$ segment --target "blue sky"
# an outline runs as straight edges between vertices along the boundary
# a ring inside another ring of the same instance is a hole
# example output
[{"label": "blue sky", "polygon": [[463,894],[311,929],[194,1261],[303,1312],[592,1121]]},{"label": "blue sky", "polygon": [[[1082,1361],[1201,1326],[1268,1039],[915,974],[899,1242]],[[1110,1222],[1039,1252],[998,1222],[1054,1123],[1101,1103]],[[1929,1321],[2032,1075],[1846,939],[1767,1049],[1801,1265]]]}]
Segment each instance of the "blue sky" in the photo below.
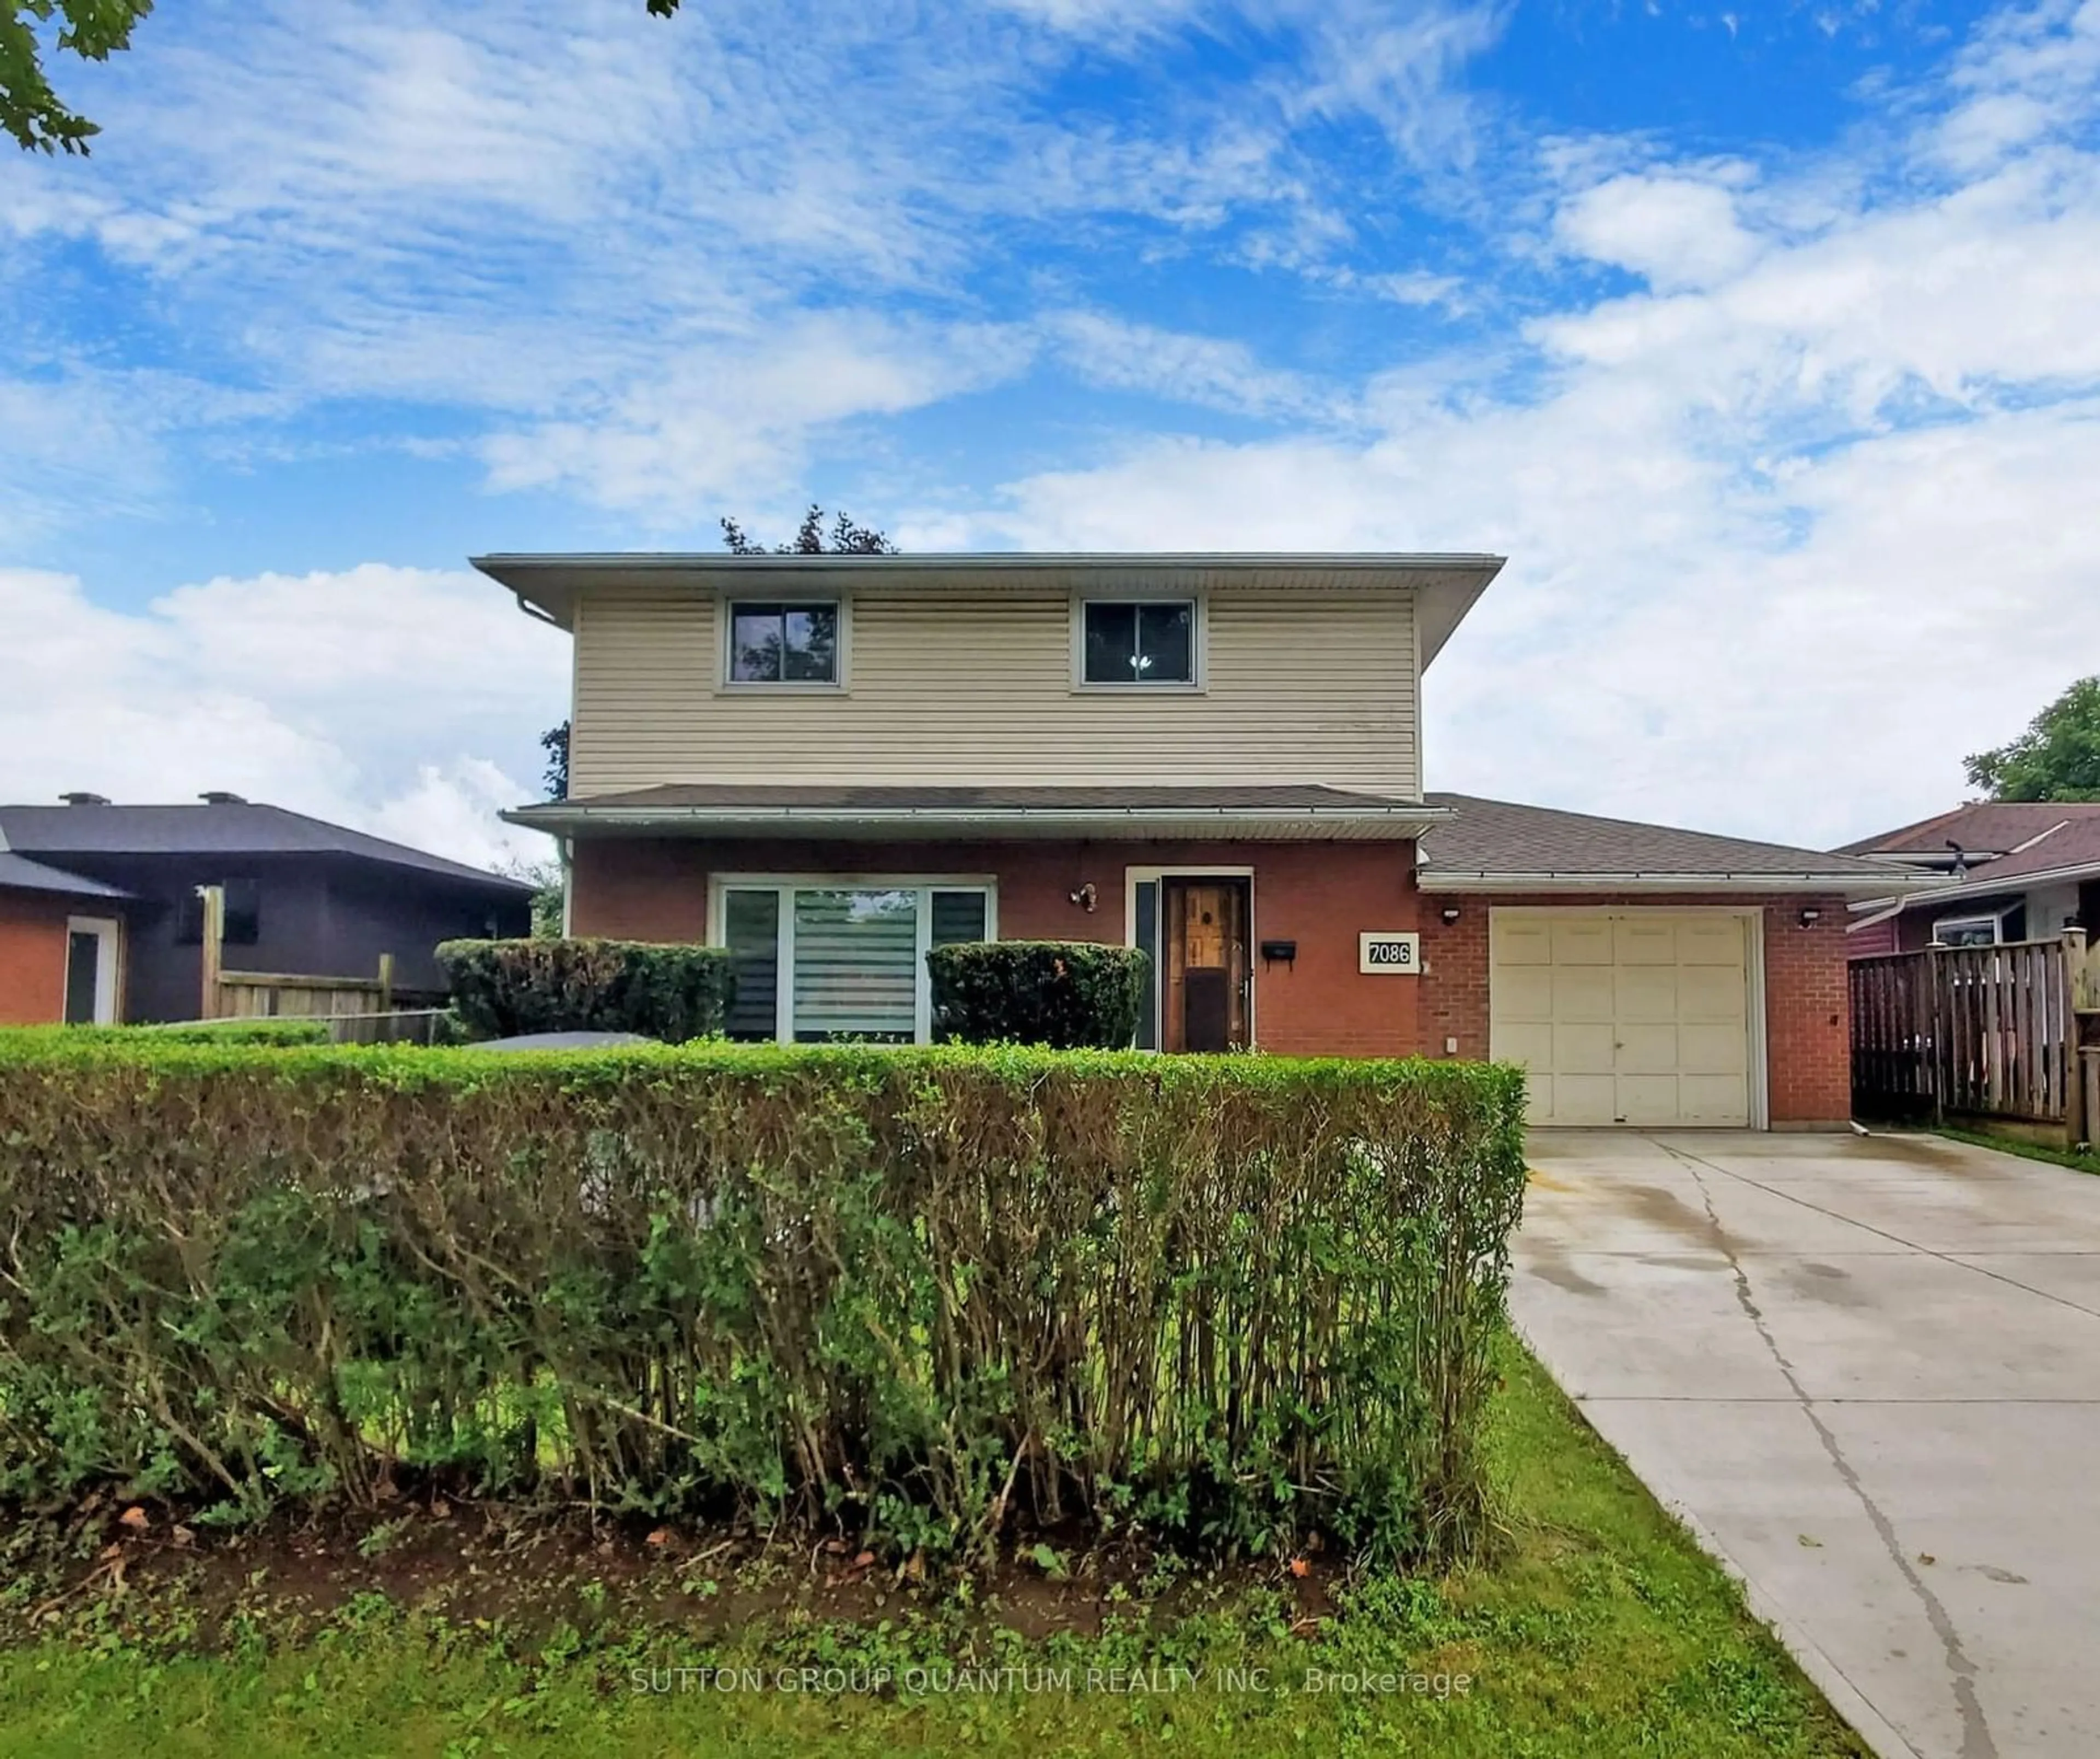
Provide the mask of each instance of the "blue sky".
[{"label": "blue sky", "polygon": [[633,0],[302,5],[198,0],[152,15],[126,56],[60,77],[107,130],[88,160],[0,159],[0,619],[15,648],[0,709],[0,795],[35,799],[77,785],[138,799],[230,786],[486,860],[501,852],[493,807],[532,790],[536,731],[562,713],[566,654],[461,565],[478,549],[713,547],[720,515],[781,533],[813,497],[887,528],[908,548],[1498,548],[1512,563],[1430,678],[1432,784],[1811,842],[1831,842],[1953,803],[1963,753],[2003,740],[2071,678],[2099,668],[2100,5],[1380,5],[1370,0],[1052,0],[801,7],[697,0],[664,22]]}]

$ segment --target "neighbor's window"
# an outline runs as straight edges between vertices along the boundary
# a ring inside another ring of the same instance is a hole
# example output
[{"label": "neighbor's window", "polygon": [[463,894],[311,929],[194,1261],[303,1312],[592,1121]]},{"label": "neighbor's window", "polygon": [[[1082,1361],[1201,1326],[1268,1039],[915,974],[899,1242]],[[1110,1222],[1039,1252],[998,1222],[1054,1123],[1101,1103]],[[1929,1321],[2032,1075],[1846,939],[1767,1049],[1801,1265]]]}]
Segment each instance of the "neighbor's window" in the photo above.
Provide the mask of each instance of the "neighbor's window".
[{"label": "neighbor's window", "polygon": [[[253,878],[232,877],[221,881],[224,898],[223,944],[253,946],[259,940],[260,885]],[[188,891],[178,904],[175,937],[179,944],[201,944],[203,938],[203,900],[195,890]]]},{"label": "neighbor's window", "polygon": [[2002,919],[1995,914],[1971,917],[1940,918],[1934,925],[1934,941],[1939,945],[1955,947],[1999,944],[2004,939]]},{"label": "neighbor's window", "polygon": [[838,638],[840,609],[836,603],[735,603],[730,606],[729,678],[735,683],[836,683],[838,680]]},{"label": "neighbor's window", "polygon": [[1083,682],[1090,684],[1192,684],[1194,681],[1194,602],[1141,600],[1132,602],[1088,601],[1084,605]]}]

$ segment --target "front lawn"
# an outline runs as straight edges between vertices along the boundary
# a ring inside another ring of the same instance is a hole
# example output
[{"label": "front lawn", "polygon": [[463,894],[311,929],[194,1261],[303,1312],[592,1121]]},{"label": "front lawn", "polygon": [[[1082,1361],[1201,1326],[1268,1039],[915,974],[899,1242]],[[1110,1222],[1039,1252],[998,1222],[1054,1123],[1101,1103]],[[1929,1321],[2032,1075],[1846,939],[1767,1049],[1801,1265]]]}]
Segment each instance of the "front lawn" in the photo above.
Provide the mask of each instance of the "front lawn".
[{"label": "front lawn", "polygon": [[[112,1596],[108,1574],[0,1651],[0,1752],[58,1759],[113,1755],[423,1755],[916,1754],[1268,1754],[1577,1755],[1860,1755],[1864,1750],[1743,1606],[1734,1586],[1663,1514],[1516,1343],[1506,1340],[1489,1447],[1511,1528],[1492,1560],[1436,1580],[1381,1576],[1327,1584],[1314,1606],[1288,1572],[1219,1584],[1185,1579],[1157,1607],[1118,1591],[1086,1624],[1023,1634],[1007,1608],[911,1593],[849,1625],[814,1615],[792,1584],[820,1576],[799,1554],[783,1569],[792,1590],[767,1616],[711,1629],[708,1582],[680,1622],[633,1612],[591,1580],[547,1583],[543,1605],[576,1610],[528,1632],[516,1605],[491,1602],[470,1564],[415,1605],[366,1593],[313,1621],[300,1619],[290,1566],[265,1563],[230,1637],[200,1654],[178,1575]],[[21,1580],[0,1602],[0,1616],[20,1633],[50,1590]],[[779,1669],[836,1668],[838,1690],[783,1690]],[[715,1690],[678,1667],[757,1670],[735,1690]]]},{"label": "front lawn", "polygon": [[2007,1136],[1942,1125],[1936,1133],[1953,1140],[2092,1174],[2100,1174],[2100,1153],[2054,1147]]}]

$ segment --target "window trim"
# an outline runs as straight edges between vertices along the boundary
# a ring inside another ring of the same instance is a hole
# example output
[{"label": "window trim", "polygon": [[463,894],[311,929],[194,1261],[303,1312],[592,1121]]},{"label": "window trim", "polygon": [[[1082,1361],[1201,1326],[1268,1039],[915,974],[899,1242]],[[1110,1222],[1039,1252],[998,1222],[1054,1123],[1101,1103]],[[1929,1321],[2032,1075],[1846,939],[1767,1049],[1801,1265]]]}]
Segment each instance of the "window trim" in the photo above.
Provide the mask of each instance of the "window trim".
[{"label": "window trim", "polygon": [[[1070,599],[1070,688],[1073,694],[1142,695],[1203,694],[1207,691],[1208,594],[1201,589],[1162,586],[1074,591]],[[1186,603],[1191,610],[1191,678],[1186,680],[1111,682],[1088,680],[1085,670],[1086,607],[1096,604]]]},{"label": "window trim", "polygon": [[[850,595],[844,592],[786,590],[767,593],[737,594],[726,590],[717,594],[716,605],[717,693],[846,694],[850,660],[852,621]],[[736,608],[740,604],[776,604],[791,607],[832,607],[837,617],[834,678],[830,680],[773,680],[737,679],[734,675],[734,627]]]},{"label": "window trim", "polygon": [[998,877],[990,874],[720,873],[709,876],[707,917],[708,945],[726,948],[726,894],[734,891],[773,890],[781,899],[776,930],[779,977],[776,983],[774,1043],[793,1044],[793,894],[799,890],[855,891],[914,891],[920,895],[915,948],[914,1044],[925,1045],[932,1042],[932,1005],[925,956],[931,945],[933,891],[980,891],[986,899],[986,934],[987,943],[999,940]]}]

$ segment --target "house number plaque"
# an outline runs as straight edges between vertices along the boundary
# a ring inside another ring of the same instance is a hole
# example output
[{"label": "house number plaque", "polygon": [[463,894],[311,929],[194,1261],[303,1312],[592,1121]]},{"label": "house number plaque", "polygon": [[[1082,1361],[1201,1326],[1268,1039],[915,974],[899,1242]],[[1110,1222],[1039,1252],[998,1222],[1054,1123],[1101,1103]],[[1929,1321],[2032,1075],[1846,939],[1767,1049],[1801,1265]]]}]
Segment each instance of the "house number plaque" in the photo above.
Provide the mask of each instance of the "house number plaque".
[{"label": "house number plaque", "polygon": [[1365,931],[1360,935],[1359,969],[1361,973],[1384,975],[1418,975],[1420,968],[1418,934],[1414,932]]}]

